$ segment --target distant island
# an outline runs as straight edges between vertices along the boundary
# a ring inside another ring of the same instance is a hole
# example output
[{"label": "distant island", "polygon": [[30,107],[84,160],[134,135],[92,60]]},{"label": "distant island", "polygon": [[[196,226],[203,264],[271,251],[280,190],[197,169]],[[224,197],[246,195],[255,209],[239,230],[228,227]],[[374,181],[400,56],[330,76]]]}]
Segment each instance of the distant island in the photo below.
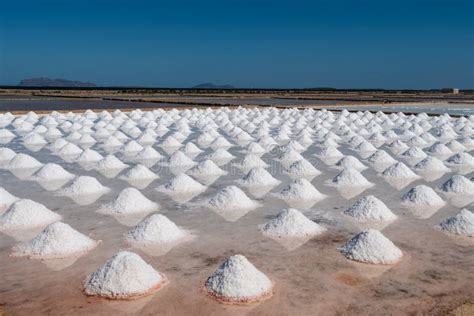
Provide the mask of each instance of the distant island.
[{"label": "distant island", "polygon": [[96,87],[96,84],[88,82],[84,82],[73,80],[61,79],[39,78],[32,78],[28,79],[24,79],[19,82],[18,86],[25,87]]},{"label": "distant island", "polygon": [[197,85],[192,87],[192,88],[197,89],[235,89],[235,87],[231,85],[217,85],[213,83],[204,83]]}]

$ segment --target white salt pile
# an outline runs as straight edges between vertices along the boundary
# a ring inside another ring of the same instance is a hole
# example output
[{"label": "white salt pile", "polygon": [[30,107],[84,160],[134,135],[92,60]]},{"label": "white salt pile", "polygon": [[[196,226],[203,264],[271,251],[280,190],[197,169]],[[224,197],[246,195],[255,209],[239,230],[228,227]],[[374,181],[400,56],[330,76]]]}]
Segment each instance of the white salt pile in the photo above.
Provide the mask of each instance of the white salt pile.
[{"label": "white salt pile", "polygon": [[407,206],[422,206],[439,207],[445,205],[445,203],[437,193],[431,188],[425,185],[419,185],[414,187],[404,194],[401,199],[403,204]]},{"label": "white salt pile", "polygon": [[14,157],[15,157],[16,153],[12,150],[8,148],[0,148],[0,166],[2,166],[6,164]]},{"label": "white salt pile", "polygon": [[343,169],[348,168],[352,168],[357,170],[360,171],[367,169],[367,166],[366,166],[362,163],[355,157],[350,155],[342,158],[338,161],[336,162],[335,166],[336,166]]},{"label": "white salt pile", "polygon": [[284,210],[273,219],[259,227],[263,234],[271,237],[284,238],[288,237],[301,238],[315,236],[325,232],[327,229],[309,219],[296,209],[289,208],[289,209]]},{"label": "white salt pile", "polygon": [[250,210],[260,206],[258,202],[251,200],[242,190],[235,186],[228,186],[218,191],[216,195],[206,201],[206,205],[211,208],[215,209],[226,210]]},{"label": "white salt pile", "polygon": [[141,152],[139,151],[143,150],[143,146],[142,146],[134,140],[131,140],[125,145],[121,147],[121,152],[127,154]]},{"label": "white salt pile", "polygon": [[467,178],[461,175],[453,175],[452,177],[442,184],[439,188],[440,191],[446,193],[450,194],[467,195],[474,195],[474,183]]},{"label": "white salt pile", "polygon": [[383,150],[377,150],[376,152],[367,158],[367,161],[372,164],[377,165],[390,165],[395,163],[398,162],[385,151]]},{"label": "white salt pile", "polygon": [[408,167],[403,163],[402,162],[398,162],[386,168],[382,173],[382,176],[387,178],[398,179],[416,179],[421,178],[416,174]]},{"label": "white salt pile", "polygon": [[292,149],[290,149],[283,152],[278,159],[281,165],[285,168],[287,168],[292,164],[297,161],[304,159],[302,155],[296,151]]},{"label": "white salt pile", "polygon": [[79,176],[68,186],[56,192],[57,195],[62,196],[68,196],[73,197],[71,196],[90,195],[101,195],[109,192],[110,188],[103,186],[96,178],[88,176]]},{"label": "white salt pile", "polygon": [[170,167],[189,167],[189,168],[197,164],[195,162],[184,154],[184,153],[180,151],[175,151],[169,158],[166,165]]},{"label": "white salt pile", "polygon": [[340,173],[330,180],[326,181],[327,185],[339,187],[370,187],[374,185],[374,184],[368,181],[360,172],[353,168],[344,168]]},{"label": "white salt pile", "polygon": [[16,155],[9,161],[10,162],[6,165],[5,169],[11,170],[30,169],[40,168],[43,164],[34,158],[26,154],[21,153]]},{"label": "white salt pile", "polygon": [[151,146],[147,146],[137,154],[134,158],[137,160],[158,160],[162,158],[162,155],[152,147]]},{"label": "white salt pile", "polygon": [[87,163],[92,162],[97,162],[103,159],[103,157],[101,154],[94,150],[90,149],[85,149],[77,159],[77,162]]},{"label": "white salt pile", "polygon": [[446,160],[447,163],[453,165],[464,165],[473,167],[474,165],[474,157],[467,153],[463,152],[459,153],[458,153],[450,157]]},{"label": "white salt pile", "polygon": [[466,209],[463,209],[455,215],[441,222],[437,227],[442,230],[450,233],[459,235],[463,236],[474,237],[474,213]]},{"label": "white salt pile", "polygon": [[34,132],[30,133],[23,138],[23,143],[24,145],[35,146],[42,146],[47,144],[48,143],[43,137],[38,134]]},{"label": "white salt pile", "polygon": [[50,210],[41,204],[28,199],[21,199],[10,205],[10,207],[4,213],[0,215],[0,231],[22,229],[29,229],[48,225],[56,221],[60,221],[62,217],[58,214]]},{"label": "white salt pile", "polygon": [[166,276],[155,270],[152,266],[148,264],[137,254],[125,251],[121,251],[115,255],[109,260],[86,278],[84,282],[84,291],[86,295],[94,296],[98,296],[111,299],[133,299],[145,296],[155,292],[166,286],[169,282]]},{"label": "white salt pile", "polygon": [[204,285],[204,289],[208,295],[222,303],[231,304],[247,304],[270,298],[273,293],[273,284],[271,280],[259,270],[242,255],[233,255],[221,264],[218,268],[206,281]]},{"label": "white salt pile", "polygon": [[253,168],[260,167],[265,168],[269,166],[258,156],[253,154],[247,154],[240,163],[236,163],[232,165],[234,166],[244,171],[244,172],[249,170]]},{"label": "white salt pile", "polygon": [[107,155],[102,159],[95,164],[94,168],[99,171],[122,170],[128,167],[128,165],[124,163],[116,157],[113,155]]},{"label": "white salt pile", "polygon": [[13,249],[13,256],[26,256],[30,258],[47,259],[58,259],[81,254],[86,252],[96,247],[98,243],[90,238],[77,231],[67,224],[60,222],[56,222],[47,226],[41,233],[31,240],[16,246]]},{"label": "white salt pile", "polygon": [[267,171],[261,167],[257,167],[250,170],[243,178],[238,181],[238,183],[245,187],[260,186],[275,186],[281,183],[276,179]]},{"label": "white salt pile", "polygon": [[401,259],[403,255],[400,249],[398,248],[378,230],[370,229],[358,234],[350,240],[341,248],[339,250],[346,258],[360,262],[374,264],[395,264]]},{"label": "white salt pile", "polygon": [[372,195],[368,195],[358,200],[349,208],[344,211],[343,210],[343,214],[352,218],[358,221],[392,221],[397,219],[397,216],[380,200]]},{"label": "white salt pile", "polygon": [[126,171],[124,174],[119,177],[119,179],[126,181],[137,181],[154,180],[159,178],[158,175],[157,175],[145,166],[140,164],[138,164]]},{"label": "white salt pile", "polygon": [[0,187],[0,212],[2,212],[12,204],[18,200],[18,198],[10,193],[2,187]]},{"label": "white salt pile", "polygon": [[157,203],[153,202],[147,198],[138,190],[134,188],[130,187],[125,189],[124,189],[116,196],[114,200],[102,206],[97,212],[103,214],[117,216],[123,216],[148,213],[158,210],[159,207]]},{"label": "white salt pile", "polygon": [[314,167],[310,162],[305,159],[301,159],[291,164],[286,170],[286,171],[290,177],[295,178],[304,178],[310,180],[317,176],[321,174],[321,171]]},{"label": "white salt pile", "polygon": [[207,159],[198,163],[198,164],[186,172],[190,175],[196,176],[199,177],[205,177],[209,176],[210,177],[224,175],[228,173],[217,166],[212,160]]},{"label": "white salt pile", "polygon": [[56,181],[69,180],[74,178],[75,176],[67,171],[61,166],[57,164],[53,163],[47,163],[40,169],[30,177],[30,180],[39,182]]},{"label": "white salt pile", "polygon": [[417,163],[413,168],[416,171],[422,173],[443,173],[448,172],[451,170],[447,167],[446,167],[442,161],[434,157],[430,156],[429,156]]},{"label": "white salt pile", "polygon": [[154,214],[142,221],[124,235],[126,239],[129,243],[138,243],[148,245],[168,243],[175,243],[190,235],[188,232],[180,228],[165,216],[160,214]]},{"label": "white salt pile", "polygon": [[215,162],[218,166],[225,164],[235,158],[234,156],[224,149],[222,148],[220,148],[218,149],[212,153],[211,153],[204,158],[209,159]]},{"label": "white salt pile", "polygon": [[163,192],[169,194],[195,194],[203,192],[206,190],[206,186],[203,185],[189,176],[183,173],[181,173],[166,183],[159,186],[155,189],[159,192]]},{"label": "white salt pile", "polygon": [[304,179],[298,179],[290,183],[289,186],[284,189],[277,194],[274,195],[286,201],[319,201],[325,198],[326,196],[318,191],[308,180]]},{"label": "white salt pile", "polygon": [[62,157],[67,157],[76,156],[80,155],[83,151],[81,148],[76,145],[72,143],[67,143],[58,150],[57,153]]}]

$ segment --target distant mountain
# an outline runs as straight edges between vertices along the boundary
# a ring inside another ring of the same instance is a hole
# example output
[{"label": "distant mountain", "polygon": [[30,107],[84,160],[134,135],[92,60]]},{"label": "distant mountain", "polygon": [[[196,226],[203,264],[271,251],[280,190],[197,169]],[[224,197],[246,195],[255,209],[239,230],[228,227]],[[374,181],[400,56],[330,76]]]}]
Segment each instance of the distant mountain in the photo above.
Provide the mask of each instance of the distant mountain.
[{"label": "distant mountain", "polygon": [[192,87],[192,88],[199,89],[235,89],[235,87],[231,85],[218,85],[211,83],[204,83],[197,85]]},{"label": "distant mountain", "polygon": [[24,79],[19,82],[18,86],[27,87],[96,87],[95,83],[77,81],[73,80],[60,79],[38,78],[32,78],[30,79]]}]

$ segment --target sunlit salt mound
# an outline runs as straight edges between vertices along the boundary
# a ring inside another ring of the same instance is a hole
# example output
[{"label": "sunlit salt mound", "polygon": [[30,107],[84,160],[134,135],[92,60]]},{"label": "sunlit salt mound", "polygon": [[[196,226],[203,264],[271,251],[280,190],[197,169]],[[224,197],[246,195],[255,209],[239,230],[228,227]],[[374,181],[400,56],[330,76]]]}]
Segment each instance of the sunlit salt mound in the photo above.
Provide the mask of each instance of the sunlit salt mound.
[{"label": "sunlit salt mound", "polygon": [[67,143],[58,150],[57,152],[60,156],[65,157],[72,156],[76,156],[80,155],[83,151],[81,148],[76,145],[72,143]]},{"label": "sunlit salt mound", "polygon": [[141,165],[142,164],[137,164],[132,168],[128,170],[122,175],[118,178],[125,181],[133,181],[150,180],[154,180],[160,177],[157,175],[145,166]]},{"label": "sunlit salt mound", "polygon": [[31,258],[46,259],[56,259],[63,258],[84,253],[96,247],[98,243],[90,238],[77,231],[67,224],[61,222],[57,222],[49,225],[38,235],[30,241],[18,245],[13,248],[13,256],[26,256]]},{"label": "sunlit salt mound", "polygon": [[0,212],[2,212],[12,204],[18,200],[18,198],[10,193],[2,187],[0,187]]},{"label": "sunlit salt mound", "polygon": [[302,178],[311,179],[321,174],[321,171],[315,168],[310,162],[305,159],[301,159],[293,163],[288,167],[286,171],[291,177],[296,178]]},{"label": "sunlit salt mound", "polygon": [[416,179],[421,178],[416,174],[408,167],[403,163],[402,162],[398,162],[386,168],[382,173],[382,176],[387,178],[398,179]]},{"label": "sunlit salt mound", "polygon": [[123,190],[116,196],[114,200],[102,206],[97,212],[103,214],[118,216],[123,216],[139,214],[148,213],[158,210],[159,207],[157,203],[153,202],[144,196],[140,191],[135,188],[130,187]]},{"label": "sunlit salt mound", "polygon": [[353,168],[345,168],[337,175],[333,179],[326,182],[329,186],[344,187],[368,187],[373,186],[373,183],[369,182],[360,172]]},{"label": "sunlit salt mound", "polygon": [[260,271],[242,255],[233,255],[221,264],[218,268],[206,281],[204,285],[204,289],[209,296],[223,303],[230,304],[248,304],[270,298],[272,295],[273,283],[267,276]]},{"label": "sunlit salt mound", "polygon": [[99,171],[120,170],[124,169],[128,167],[128,165],[124,163],[116,157],[113,155],[107,155],[102,159],[95,164],[94,168]]},{"label": "sunlit salt mound", "polygon": [[318,201],[324,199],[326,196],[318,191],[308,180],[304,179],[298,179],[290,183],[288,187],[279,192],[276,196],[284,200],[289,201],[298,201],[305,200]]},{"label": "sunlit salt mound", "polygon": [[101,154],[94,150],[90,149],[85,149],[77,159],[77,162],[87,163],[92,162],[97,162],[103,159],[103,157]]},{"label": "sunlit salt mound", "polygon": [[39,170],[31,176],[30,180],[39,182],[43,181],[45,182],[50,181],[65,180],[69,180],[75,177],[75,176],[67,171],[61,166],[57,164],[53,163],[47,163]]},{"label": "sunlit salt mound", "polygon": [[0,148],[0,165],[2,165],[2,166],[8,163],[16,154],[14,151],[8,148]]},{"label": "sunlit salt mound", "polygon": [[40,146],[44,145],[48,143],[43,137],[36,133],[32,132],[33,133],[30,133],[23,138],[23,144],[31,146]]},{"label": "sunlit salt mound", "polygon": [[251,200],[242,190],[235,186],[228,186],[218,191],[216,195],[211,198],[207,200],[207,206],[211,208],[223,210],[229,209],[230,210],[250,210],[260,206],[258,202]]},{"label": "sunlit salt mound", "polygon": [[190,167],[196,165],[196,161],[195,163],[191,158],[187,157],[184,153],[180,151],[177,151],[171,155],[168,160],[166,164],[170,167]]},{"label": "sunlit salt mound", "polygon": [[367,161],[372,164],[377,165],[390,165],[395,163],[398,162],[385,151],[383,150],[377,150],[376,152],[367,158]]},{"label": "sunlit salt mound", "polygon": [[418,206],[427,206],[436,207],[443,206],[445,203],[437,193],[431,188],[425,185],[419,185],[414,187],[407,192],[402,196],[402,203],[407,205]]},{"label": "sunlit salt mound", "polygon": [[464,209],[455,215],[441,222],[437,227],[438,228],[444,231],[454,234],[471,237],[474,237],[474,213],[466,209]]},{"label": "sunlit salt mound", "polygon": [[134,158],[138,160],[150,160],[161,159],[162,157],[162,155],[152,147],[151,146],[147,146],[137,154]]},{"label": "sunlit salt mound", "polygon": [[228,173],[217,166],[212,160],[205,160],[200,162],[196,165],[196,166],[187,171],[188,174],[193,176],[200,177],[216,177],[227,174]]},{"label": "sunlit salt mound", "polygon": [[367,169],[367,166],[366,166],[362,163],[355,157],[350,155],[342,158],[337,162],[336,162],[335,166],[345,169],[348,168],[352,168],[357,170],[360,171]]},{"label": "sunlit salt mound", "polygon": [[362,153],[376,152],[377,148],[373,146],[370,142],[366,141],[364,141],[359,144],[359,145],[355,147],[355,151]]},{"label": "sunlit salt mound", "polygon": [[368,195],[358,200],[349,208],[344,211],[343,214],[351,217],[356,220],[361,221],[392,221],[398,218],[381,200],[371,195]]},{"label": "sunlit salt mound", "polygon": [[26,154],[21,153],[16,155],[9,161],[10,162],[6,165],[5,169],[11,170],[28,169],[40,168],[43,164],[34,158]]},{"label": "sunlit salt mound", "polygon": [[10,131],[6,129],[0,129],[0,139],[7,139],[14,138],[15,136],[15,134],[14,134]]},{"label": "sunlit salt mound", "polygon": [[474,184],[472,181],[465,177],[461,175],[454,175],[440,186],[439,190],[445,193],[451,194],[468,195],[474,195]]},{"label": "sunlit salt mound", "polygon": [[88,176],[79,176],[69,185],[58,191],[57,190],[57,195],[62,196],[68,196],[73,197],[71,196],[90,195],[101,195],[106,193],[110,191],[110,188],[103,186],[96,178]]},{"label": "sunlit salt mound", "polygon": [[281,183],[280,181],[274,178],[268,171],[261,167],[257,167],[251,169],[242,179],[237,182],[243,186],[251,187],[254,186],[275,186]]},{"label": "sunlit salt mound", "polygon": [[6,230],[27,229],[45,226],[54,222],[61,220],[61,216],[45,207],[46,206],[28,199],[21,199],[10,205],[10,207],[4,213],[0,215],[0,230]]},{"label": "sunlit salt mound", "polygon": [[269,166],[258,156],[253,154],[247,154],[240,163],[236,163],[232,165],[242,170],[247,171],[253,168],[260,167],[265,168]]},{"label": "sunlit salt mound", "polygon": [[474,167],[474,157],[467,153],[461,152],[463,153],[458,153],[448,158],[446,161],[448,164],[457,165],[462,165]]},{"label": "sunlit salt mound", "polygon": [[346,243],[339,251],[348,259],[360,262],[374,264],[395,264],[401,259],[403,255],[400,249],[398,248],[378,230],[370,229],[358,234]]},{"label": "sunlit salt mound", "polygon": [[132,243],[151,244],[174,243],[188,236],[188,232],[180,228],[165,216],[160,214],[155,214],[142,221],[129,231],[126,233],[125,237],[127,241]]},{"label": "sunlit salt mound", "polygon": [[121,251],[115,255],[109,260],[86,278],[84,284],[84,291],[86,295],[97,296],[112,299],[133,299],[152,294],[168,284],[169,282],[166,276],[155,270],[152,266],[148,264],[137,254],[125,251]]},{"label": "sunlit salt mound", "polygon": [[327,230],[327,229],[309,219],[296,209],[289,208],[289,209],[284,210],[273,219],[266,223],[260,226],[260,229],[264,235],[281,238],[290,237],[298,238],[315,236],[320,234]]},{"label": "sunlit salt mound", "polygon": [[413,167],[414,170],[421,173],[427,173],[431,172],[436,173],[442,173],[450,171],[451,170],[447,167],[445,165],[442,161],[434,157],[430,156],[429,156],[422,160]]},{"label": "sunlit salt mound", "polygon": [[181,173],[166,183],[159,186],[155,189],[159,192],[163,192],[169,194],[187,194],[204,192],[206,190],[206,186],[203,185],[189,176],[183,173]]}]

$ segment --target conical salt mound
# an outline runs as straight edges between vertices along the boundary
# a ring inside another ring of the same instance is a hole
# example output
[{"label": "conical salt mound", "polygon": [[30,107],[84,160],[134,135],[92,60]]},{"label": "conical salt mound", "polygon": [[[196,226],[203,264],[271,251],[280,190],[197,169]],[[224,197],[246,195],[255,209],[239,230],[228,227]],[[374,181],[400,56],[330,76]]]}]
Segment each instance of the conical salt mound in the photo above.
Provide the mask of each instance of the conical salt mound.
[{"label": "conical salt mound", "polygon": [[265,168],[269,166],[258,156],[254,154],[249,154],[244,157],[244,158],[240,163],[232,164],[242,170],[246,171],[251,169],[253,168],[260,167]]},{"label": "conical salt mound", "polygon": [[373,183],[369,182],[360,172],[353,168],[345,168],[337,175],[331,180],[327,182],[328,185],[340,187],[369,187],[373,185]]},{"label": "conical salt mound", "polygon": [[102,206],[97,212],[103,214],[118,216],[124,216],[138,214],[149,213],[158,210],[159,207],[157,203],[153,202],[144,196],[140,191],[135,188],[131,187],[124,189],[116,196],[114,200]]},{"label": "conical salt mound", "polygon": [[139,223],[126,234],[125,237],[128,242],[148,244],[159,244],[176,242],[185,237],[189,234],[180,228],[165,216],[160,214],[154,214]]},{"label": "conical salt mound", "polygon": [[13,249],[13,256],[26,256],[31,258],[48,259],[58,259],[63,258],[84,253],[96,247],[98,243],[90,238],[77,231],[67,224],[60,222],[56,222],[47,226],[41,233],[31,240],[16,246]]},{"label": "conical salt mound", "polygon": [[34,158],[26,154],[21,153],[16,155],[9,161],[10,162],[6,165],[5,169],[11,170],[28,169],[40,168],[43,164]]},{"label": "conical salt mound", "polygon": [[128,170],[122,175],[118,178],[125,181],[130,181],[149,180],[153,180],[159,178],[158,176],[145,166],[140,164],[138,164],[132,168]]},{"label": "conical salt mound", "polygon": [[291,237],[299,238],[315,236],[320,234],[327,230],[327,229],[309,219],[298,210],[290,208],[283,211],[274,218],[265,224],[260,226],[260,228],[263,234],[272,237],[276,237],[280,238]]},{"label": "conical salt mound", "polygon": [[419,185],[414,187],[407,192],[402,196],[402,203],[415,206],[429,206],[433,207],[438,206],[443,206],[445,203],[437,193],[431,188],[425,185]]},{"label": "conical salt mound", "polygon": [[455,215],[441,222],[437,227],[442,230],[450,233],[470,237],[474,237],[474,213],[466,209],[464,209]]},{"label": "conical salt mound", "polygon": [[474,184],[472,181],[465,177],[461,175],[454,175],[440,186],[439,190],[443,192],[451,194],[468,195],[474,195]]},{"label": "conical salt mound", "polygon": [[366,166],[362,163],[355,157],[350,155],[342,158],[337,162],[336,162],[335,166],[345,169],[346,168],[352,168],[357,170],[360,171],[367,169],[367,166]]},{"label": "conical salt mound", "polygon": [[346,258],[364,263],[379,264],[393,264],[398,262],[403,255],[400,249],[398,248],[378,230],[370,229],[358,234],[346,243],[340,250],[340,251]]},{"label": "conical salt mound", "polygon": [[279,185],[280,181],[274,178],[268,171],[261,167],[257,167],[252,169],[238,182],[243,186],[274,186]]},{"label": "conical salt mound", "polygon": [[18,198],[13,195],[6,190],[4,188],[0,187],[0,212],[1,212],[10,206],[10,205],[18,200]]},{"label": "conical salt mound", "polygon": [[206,189],[206,187],[189,176],[183,173],[181,173],[166,183],[157,187],[156,190],[159,192],[164,192],[170,194],[187,194],[204,192]]},{"label": "conical salt mound", "polygon": [[389,178],[398,179],[414,179],[421,178],[416,174],[402,162],[398,162],[386,168],[382,173],[382,176]]},{"label": "conical salt mound", "polygon": [[9,148],[0,148],[0,164],[3,165],[8,163],[16,154],[14,151]]},{"label": "conical salt mound", "polygon": [[39,170],[31,176],[30,180],[39,182],[43,181],[45,182],[50,181],[69,180],[75,177],[75,176],[67,171],[59,165],[54,163],[47,163]]},{"label": "conical salt mound", "polygon": [[313,166],[310,162],[305,159],[303,159],[295,162],[290,165],[286,170],[289,175],[295,178],[302,178],[311,179],[321,174],[321,171],[320,171]]},{"label": "conical salt mound", "polygon": [[167,165],[171,167],[181,167],[192,166],[196,165],[196,162],[195,162],[184,154],[184,153],[180,151],[177,151],[171,155],[168,160]]},{"label": "conical salt mound", "polygon": [[41,204],[28,199],[20,199],[12,204],[4,213],[0,215],[0,231],[4,230],[27,229],[45,226],[54,222],[60,221],[62,217],[58,214],[50,210]]},{"label": "conical salt mound", "polygon": [[116,157],[113,155],[107,155],[102,159],[97,162],[94,167],[96,170],[101,171],[116,170],[120,170],[124,169],[128,167],[128,165],[124,163]]},{"label": "conical salt mound", "polygon": [[440,160],[434,157],[430,156],[427,157],[416,164],[413,169],[416,171],[426,173],[431,173],[429,172],[435,173],[448,172],[450,169],[444,165],[444,163]]},{"label": "conical salt mound", "polygon": [[208,159],[198,163],[198,164],[186,172],[190,175],[197,176],[219,176],[227,174],[227,172],[223,170],[216,165],[213,161]]},{"label": "conical salt mound", "polygon": [[398,218],[381,200],[371,195],[368,195],[358,200],[349,208],[344,211],[343,214],[351,217],[356,220],[361,221],[392,221]]},{"label": "conical salt mound", "polygon": [[168,284],[169,282],[166,276],[155,270],[152,266],[148,264],[137,254],[125,251],[121,251],[115,255],[109,260],[86,278],[84,284],[84,291],[86,295],[97,296],[112,299],[133,299],[152,294]]},{"label": "conical salt mound", "polygon": [[97,152],[91,149],[85,149],[77,159],[77,162],[81,162],[85,163],[92,162],[97,162],[103,159],[103,156]]},{"label": "conical salt mound", "polygon": [[208,295],[223,303],[232,304],[246,304],[270,298],[272,296],[273,284],[271,280],[253,265],[242,255],[233,255],[221,264],[218,268],[206,281],[204,285],[204,289]]},{"label": "conical salt mound", "polygon": [[92,177],[88,176],[80,176],[73,181],[70,185],[58,191],[57,190],[57,195],[62,196],[90,195],[98,195],[104,194],[110,191],[110,188],[104,186],[96,179]]},{"label": "conical salt mound", "polygon": [[207,205],[212,208],[219,209],[244,210],[250,210],[255,208],[259,206],[259,203],[250,199],[242,190],[235,186],[228,186],[218,191],[216,195],[207,201]]},{"label": "conical salt mound", "polygon": [[296,201],[307,200],[318,201],[324,199],[326,196],[318,191],[308,180],[304,179],[298,179],[289,184],[290,185],[275,195],[283,200],[290,201]]},{"label": "conical salt mound", "polygon": [[376,152],[367,158],[367,161],[375,165],[386,165],[393,164],[397,162],[394,158],[389,155],[386,151],[382,150],[377,150]]}]

